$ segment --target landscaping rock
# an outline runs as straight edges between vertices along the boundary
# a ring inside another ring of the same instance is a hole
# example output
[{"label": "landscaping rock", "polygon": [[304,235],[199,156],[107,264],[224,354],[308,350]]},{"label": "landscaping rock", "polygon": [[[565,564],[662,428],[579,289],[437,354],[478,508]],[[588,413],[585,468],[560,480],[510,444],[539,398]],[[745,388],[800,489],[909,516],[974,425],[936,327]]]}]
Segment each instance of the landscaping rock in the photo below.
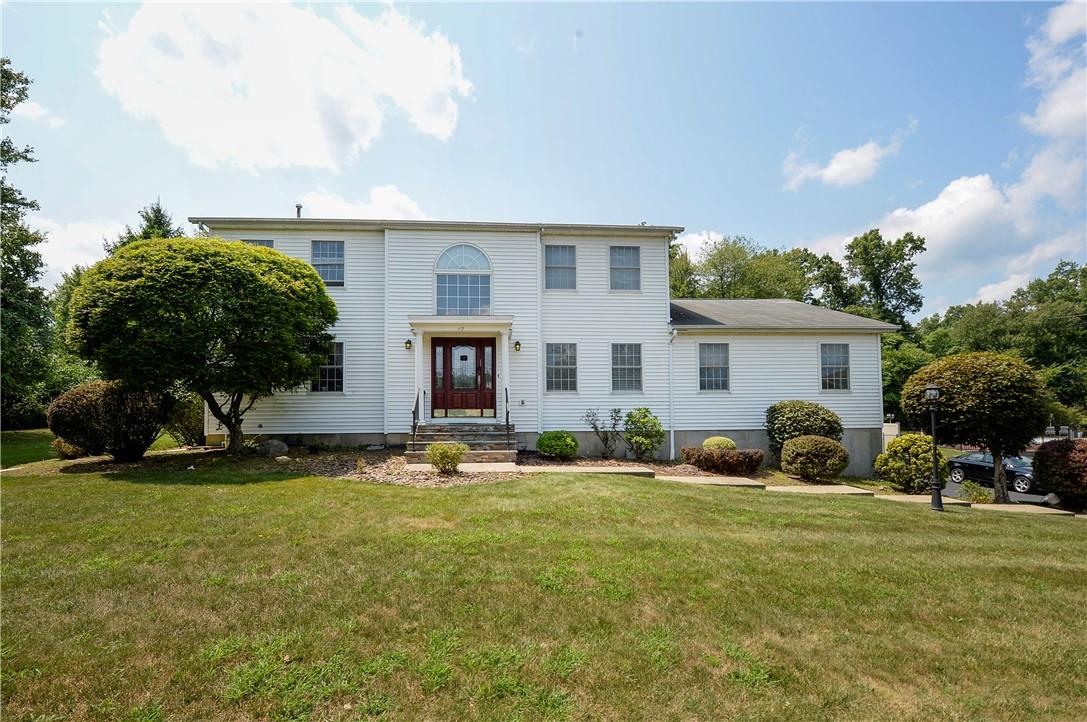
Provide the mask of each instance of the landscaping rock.
[{"label": "landscaping rock", "polygon": [[1053,507],[1057,506],[1060,502],[1059,497],[1054,493],[1048,493],[1043,497],[1042,502],[1047,505]]},{"label": "landscaping rock", "polygon": [[290,457],[283,455],[275,457],[275,461],[282,464],[284,463],[288,463],[291,461]]},{"label": "landscaping rock", "polygon": [[260,449],[262,453],[269,457],[276,457],[284,455],[288,452],[288,445],[277,439],[266,439],[260,443]]}]

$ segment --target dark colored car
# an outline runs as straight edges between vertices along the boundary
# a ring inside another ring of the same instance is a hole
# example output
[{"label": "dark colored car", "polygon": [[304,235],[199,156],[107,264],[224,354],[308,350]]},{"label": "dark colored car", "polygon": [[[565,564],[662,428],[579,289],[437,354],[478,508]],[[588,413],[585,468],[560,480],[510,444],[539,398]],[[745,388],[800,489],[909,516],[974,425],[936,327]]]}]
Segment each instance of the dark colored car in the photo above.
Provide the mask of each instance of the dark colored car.
[{"label": "dark colored car", "polygon": [[[973,452],[949,459],[950,480],[959,483],[967,479],[992,486],[994,473],[993,456],[986,452]],[[1010,489],[1020,493],[1037,492],[1031,460],[1023,457],[1008,457],[1003,460],[1006,475]]]}]

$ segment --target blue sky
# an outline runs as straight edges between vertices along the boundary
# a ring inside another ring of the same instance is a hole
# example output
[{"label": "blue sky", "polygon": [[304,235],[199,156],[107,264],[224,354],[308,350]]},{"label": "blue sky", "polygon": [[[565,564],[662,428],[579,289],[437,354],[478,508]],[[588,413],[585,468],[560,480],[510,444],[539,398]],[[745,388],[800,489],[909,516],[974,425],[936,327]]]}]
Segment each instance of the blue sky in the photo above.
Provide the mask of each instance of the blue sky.
[{"label": "blue sky", "polygon": [[36,146],[39,163],[16,169],[12,180],[43,207],[32,221],[48,233],[48,282],[66,267],[101,257],[101,237],[135,221],[136,210],[158,196],[178,219],[191,215],[292,215],[294,202],[304,202],[306,215],[665,224],[684,225],[692,252],[714,234],[744,234],[773,247],[803,246],[838,253],[844,239],[877,225],[893,237],[910,229],[927,237],[931,249],[921,263],[927,313],[960,302],[998,299],[1063,258],[1087,261],[1084,153],[1087,136],[1087,74],[1084,51],[1087,4],[1044,4],[332,5],[237,5],[33,4],[3,3],[3,53],[34,79],[31,101],[7,128],[16,140]]}]

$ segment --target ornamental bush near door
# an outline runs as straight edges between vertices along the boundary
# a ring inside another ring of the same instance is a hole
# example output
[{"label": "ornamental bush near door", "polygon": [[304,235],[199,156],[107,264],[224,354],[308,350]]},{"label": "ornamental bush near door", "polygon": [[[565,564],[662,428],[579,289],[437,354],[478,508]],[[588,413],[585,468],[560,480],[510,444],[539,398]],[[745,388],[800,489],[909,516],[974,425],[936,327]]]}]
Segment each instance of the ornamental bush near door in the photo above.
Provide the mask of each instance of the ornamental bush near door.
[{"label": "ornamental bush near door", "polygon": [[[890,441],[887,446],[887,451],[878,455],[875,461],[874,468],[879,477],[899,487],[904,493],[911,494],[923,493],[931,489],[932,459],[932,437],[924,434],[905,434]],[[949,464],[942,454],[937,454],[939,481],[942,488],[948,478]]]},{"label": "ornamental bush near door", "polygon": [[843,426],[840,417],[833,411],[815,402],[796,400],[789,400],[774,404],[767,409],[765,427],[767,431],[771,450],[780,460],[784,444],[790,439],[811,434],[839,441],[843,435]]},{"label": "ornamental bush near door", "polygon": [[538,437],[536,446],[541,455],[562,460],[568,460],[573,458],[577,455],[578,443],[576,439],[570,432],[563,430],[542,432]]},{"label": "ornamental bush near door", "polygon": [[844,446],[836,440],[816,435],[805,435],[789,439],[783,446],[781,456],[781,467],[783,471],[809,481],[830,480],[840,475],[849,464],[849,456]]},{"label": "ornamental bush near door", "polygon": [[427,446],[426,453],[426,460],[442,474],[452,474],[456,473],[463,457],[469,451],[469,447],[462,443],[432,443]]}]

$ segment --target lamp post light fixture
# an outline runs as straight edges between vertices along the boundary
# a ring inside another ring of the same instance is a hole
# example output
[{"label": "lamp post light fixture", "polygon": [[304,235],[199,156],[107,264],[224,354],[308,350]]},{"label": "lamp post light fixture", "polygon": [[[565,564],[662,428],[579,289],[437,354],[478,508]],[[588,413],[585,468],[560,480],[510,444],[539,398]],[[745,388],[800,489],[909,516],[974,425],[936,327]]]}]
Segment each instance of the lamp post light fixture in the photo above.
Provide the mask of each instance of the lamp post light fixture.
[{"label": "lamp post light fixture", "polygon": [[932,446],[931,509],[935,511],[944,511],[941,492],[941,485],[939,477],[939,452],[936,437],[936,412],[940,394],[940,388],[934,384],[928,384],[925,389],[925,397],[929,404],[931,426]]}]

